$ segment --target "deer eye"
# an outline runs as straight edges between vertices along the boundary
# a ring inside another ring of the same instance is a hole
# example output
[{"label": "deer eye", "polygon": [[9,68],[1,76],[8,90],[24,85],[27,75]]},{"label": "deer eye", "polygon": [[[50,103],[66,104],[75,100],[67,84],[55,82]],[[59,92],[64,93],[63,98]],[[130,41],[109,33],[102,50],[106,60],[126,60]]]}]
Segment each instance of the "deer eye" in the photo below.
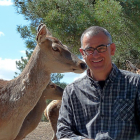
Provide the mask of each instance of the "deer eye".
[{"label": "deer eye", "polygon": [[55,43],[51,45],[53,46],[52,47],[53,51],[60,52],[60,46]]},{"label": "deer eye", "polygon": [[55,88],[55,85],[51,84],[53,85],[50,85],[51,88]]},{"label": "deer eye", "polygon": [[59,51],[58,47],[54,46],[51,48],[55,51]]}]

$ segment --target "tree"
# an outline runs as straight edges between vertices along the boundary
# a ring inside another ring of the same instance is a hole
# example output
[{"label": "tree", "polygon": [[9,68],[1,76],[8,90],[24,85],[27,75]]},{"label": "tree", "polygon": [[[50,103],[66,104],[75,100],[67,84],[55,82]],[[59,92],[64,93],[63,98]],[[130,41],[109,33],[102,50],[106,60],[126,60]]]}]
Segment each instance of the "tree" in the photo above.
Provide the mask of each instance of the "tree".
[{"label": "tree", "polygon": [[[127,59],[131,60],[133,63],[136,59],[139,64],[140,60],[137,60],[139,55],[140,57],[140,51],[139,47],[140,39],[140,31],[136,29],[140,26],[139,21],[139,10],[140,2],[137,0],[133,1],[131,0],[125,1],[127,0],[90,0],[86,1],[80,0],[39,0],[41,1],[35,0],[15,0],[15,5],[17,12],[24,15],[25,19],[30,20],[30,26],[18,26],[18,30],[23,38],[26,40],[27,47],[29,50],[33,50],[35,42],[36,28],[41,22],[45,23],[54,36],[60,39],[63,43],[68,45],[70,50],[72,50],[75,54],[79,55],[80,37],[83,31],[90,26],[95,25],[103,26],[112,34],[113,40],[117,46],[117,53],[113,59],[116,65],[120,68],[125,68],[124,62]],[[24,63],[24,60],[21,61]],[[19,64],[21,67],[20,63]]]},{"label": "tree", "polygon": [[120,1],[120,5],[123,7],[123,11],[125,18],[128,19],[129,21],[128,23],[127,20],[126,21],[125,23],[127,27],[131,29],[130,35],[131,33],[132,35],[132,36],[129,41],[130,46],[129,48],[128,59],[135,64],[139,65],[140,63],[140,58],[139,60],[140,52],[140,46],[139,48],[140,42],[139,44],[140,38],[139,39],[140,35],[140,32],[138,30],[140,27],[140,1],[138,0],[132,1],[134,0],[117,0]]}]

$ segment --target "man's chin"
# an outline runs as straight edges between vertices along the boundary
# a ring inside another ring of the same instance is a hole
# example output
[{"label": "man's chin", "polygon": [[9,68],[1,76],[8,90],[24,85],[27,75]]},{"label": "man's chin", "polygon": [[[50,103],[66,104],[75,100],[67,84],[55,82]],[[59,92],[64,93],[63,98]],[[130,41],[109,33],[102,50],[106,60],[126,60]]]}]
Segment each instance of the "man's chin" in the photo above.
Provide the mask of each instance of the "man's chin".
[{"label": "man's chin", "polygon": [[92,67],[91,71],[95,74],[100,74],[105,73],[106,69],[102,66],[97,66],[99,67]]},{"label": "man's chin", "polygon": [[102,66],[93,66],[92,69],[94,71],[104,71],[104,67]]}]

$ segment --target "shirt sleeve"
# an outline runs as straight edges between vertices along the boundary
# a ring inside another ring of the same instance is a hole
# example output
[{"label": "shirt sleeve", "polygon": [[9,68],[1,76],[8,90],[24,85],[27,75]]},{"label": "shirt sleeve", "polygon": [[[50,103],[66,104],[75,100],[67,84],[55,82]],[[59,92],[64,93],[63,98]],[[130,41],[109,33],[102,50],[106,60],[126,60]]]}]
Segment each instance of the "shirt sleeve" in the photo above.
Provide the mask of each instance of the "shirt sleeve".
[{"label": "shirt sleeve", "polygon": [[85,137],[79,135],[77,131],[76,130],[74,119],[73,115],[72,108],[71,100],[68,94],[69,93],[68,88],[68,86],[67,86],[64,91],[63,94],[61,107],[59,111],[59,116],[57,124],[57,134],[56,132],[57,139],[68,138],[71,140],[81,140],[85,138]]}]

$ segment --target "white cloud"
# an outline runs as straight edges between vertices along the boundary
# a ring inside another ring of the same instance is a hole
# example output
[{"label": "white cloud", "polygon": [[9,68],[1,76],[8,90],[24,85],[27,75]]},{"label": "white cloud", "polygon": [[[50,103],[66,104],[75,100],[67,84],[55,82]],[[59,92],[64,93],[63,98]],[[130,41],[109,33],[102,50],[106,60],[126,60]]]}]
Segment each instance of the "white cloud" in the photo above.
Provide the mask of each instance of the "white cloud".
[{"label": "white cloud", "polygon": [[12,0],[0,0],[0,6],[8,6],[13,5],[13,4]]},{"label": "white cloud", "polygon": [[2,32],[0,32],[0,36],[2,36],[3,35],[4,37],[4,33]]},{"label": "white cloud", "polygon": [[26,51],[25,50],[21,50],[20,53],[25,54],[26,54]]},{"label": "white cloud", "polygon": [[9,80],[13,79],[15,75],[15,72],[19,72],[19,71],[16,67],[16,63],[17,59],[4,59],[0,58],[0,79]]},{"label": "white cloud", "polygon": [[26,50],[21,50],[20,53],[21,53],[23,58],[25,59],[29,59],[28,58],[26,55]]}]

